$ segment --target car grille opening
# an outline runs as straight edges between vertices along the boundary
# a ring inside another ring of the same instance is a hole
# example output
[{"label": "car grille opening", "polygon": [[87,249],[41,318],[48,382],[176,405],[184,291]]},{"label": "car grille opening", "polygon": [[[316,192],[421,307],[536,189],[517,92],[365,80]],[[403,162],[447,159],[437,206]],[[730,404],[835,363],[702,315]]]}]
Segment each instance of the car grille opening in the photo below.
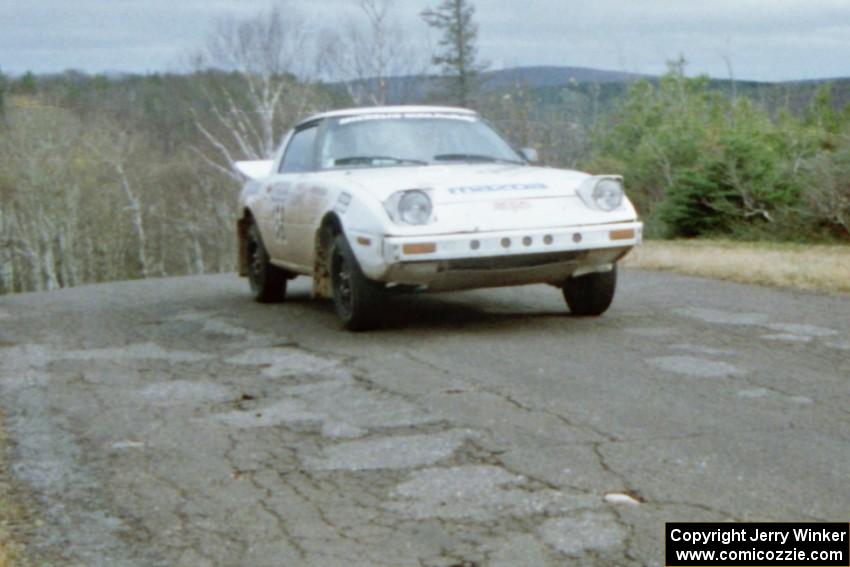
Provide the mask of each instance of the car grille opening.
[{"label": "car grille opening", "polygon": [[567,251],[553,253],[501,256],[494,256],[478,258],[471,258],[448,260],[440,262],[440,271],[461,270],[482,270],[527,268],[567,262],[578,261],[587,255],[587,251]]}]

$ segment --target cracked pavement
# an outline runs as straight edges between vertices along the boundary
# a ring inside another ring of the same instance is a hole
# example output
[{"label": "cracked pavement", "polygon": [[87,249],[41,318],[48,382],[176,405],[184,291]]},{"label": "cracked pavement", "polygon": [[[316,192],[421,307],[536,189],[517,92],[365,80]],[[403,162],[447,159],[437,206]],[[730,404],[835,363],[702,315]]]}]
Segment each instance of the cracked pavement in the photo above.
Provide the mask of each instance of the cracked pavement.
[{"label": "cracked pavement", "polygon": [[625,271],[613,308],[598,320],[569,317],[558,290],[542,286],[399,298],[389,303],[385,329],[356,335],[340,331],[329,303],[309,299],[309,281],[295,280],[284,305],[252,304],[245,281],[230,275],[125,282],[0,298],[0,390],[14,478],[44,522],[26,536],[40,564],[102,566],[437,566],[661,565],[663,521],[778,520],[847,520],[850,500],[850,297],[752,287],[671,274]]}]

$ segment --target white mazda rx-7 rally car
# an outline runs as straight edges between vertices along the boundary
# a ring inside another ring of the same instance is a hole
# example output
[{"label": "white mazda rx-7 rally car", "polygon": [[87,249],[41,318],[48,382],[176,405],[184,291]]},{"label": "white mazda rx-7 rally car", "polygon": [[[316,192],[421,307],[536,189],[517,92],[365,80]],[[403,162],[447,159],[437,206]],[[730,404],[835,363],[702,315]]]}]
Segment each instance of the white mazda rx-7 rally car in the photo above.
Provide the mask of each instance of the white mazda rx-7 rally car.
[{"label": "white mazda rx-7 rally car", "polygon": [[367,329],[380,321],[382,296],[393,291],[443,291],[482,287],[548,283],[560,288],[573,315],[599,315],[609,307],[616,288],[616,262],[641,240],[642,225],[623,190],[621,177],[614,175],[593,176],[576,171],[531,166],[536,157],[533,149],[515,150],[472,111],[458,108],[405,106],[340,110],[309,117],[288,133],[273,160],[240,162],[236,166],[249,178],[240,195],[238,230],[240,275],[248,277],[254,297],[263,303],[283,300],[288,280],[302,274],[313,277],[314,296],[331,297],[346,329]]}]

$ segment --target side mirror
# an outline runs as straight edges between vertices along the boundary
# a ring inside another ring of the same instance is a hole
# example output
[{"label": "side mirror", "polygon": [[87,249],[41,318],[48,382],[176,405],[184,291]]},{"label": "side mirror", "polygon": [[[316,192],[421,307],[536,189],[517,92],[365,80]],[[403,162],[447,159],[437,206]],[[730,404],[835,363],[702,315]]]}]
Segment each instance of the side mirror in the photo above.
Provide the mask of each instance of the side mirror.
[{"label": "side mirror", "polygon": [[528,148],[521,148],[519,151],[526,161],[530,163],[539,163],[539,156],[537,150],[534,148],[526,147]]}]

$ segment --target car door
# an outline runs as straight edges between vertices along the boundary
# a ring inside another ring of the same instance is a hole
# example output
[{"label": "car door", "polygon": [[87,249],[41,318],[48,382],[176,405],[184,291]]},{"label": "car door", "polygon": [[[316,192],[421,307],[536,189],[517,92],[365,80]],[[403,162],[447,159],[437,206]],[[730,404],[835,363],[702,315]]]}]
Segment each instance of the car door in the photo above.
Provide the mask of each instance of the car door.
[{"label": "car door", "polygon": [[286,266],[301,271],[310,270],[309,262],[305,262],[303,255],[295,252],[303,247],[299,245],[299,240],[303,238],[299,229],[303,221],[304,188],[308,177],[315,167],[315,146],[318,127],[318,123],[311,123],[297,128],[290,137],[280,162],[279,169],[268,186],[266,199],[269,212],[268,221],[268,228],[266,232],[267,248],[273,260]]}]

